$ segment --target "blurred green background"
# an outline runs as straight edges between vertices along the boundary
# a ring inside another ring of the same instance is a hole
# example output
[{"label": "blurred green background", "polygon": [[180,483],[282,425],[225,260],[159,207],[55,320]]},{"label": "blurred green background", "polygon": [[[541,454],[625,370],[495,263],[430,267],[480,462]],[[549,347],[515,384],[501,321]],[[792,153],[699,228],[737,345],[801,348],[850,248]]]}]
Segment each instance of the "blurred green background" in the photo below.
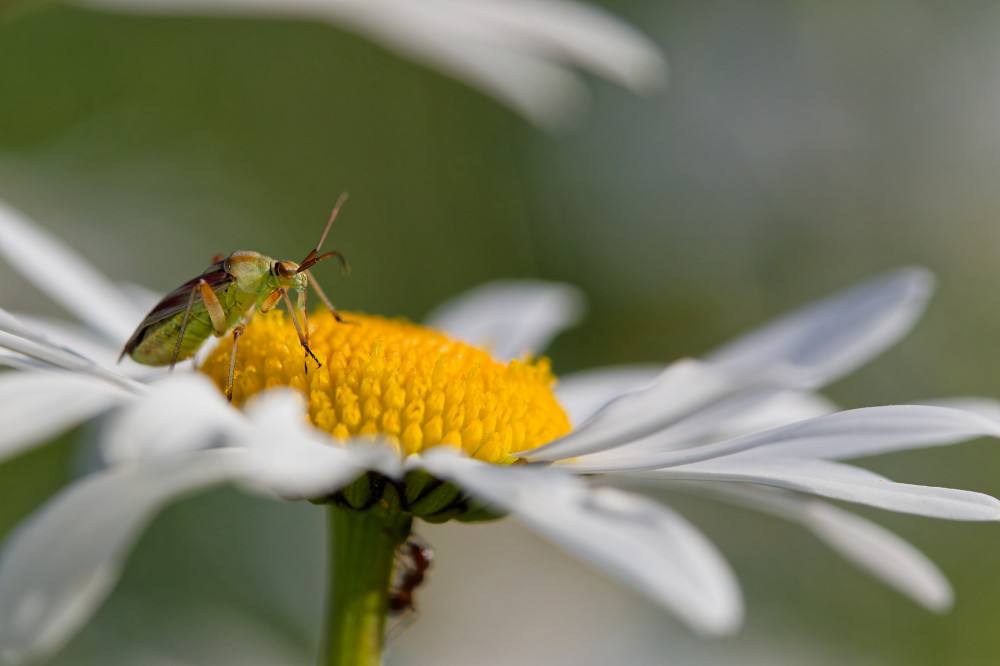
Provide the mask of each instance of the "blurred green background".
[{"label": "blurred green background", "polygon": [[[114,278],[164,292],[205,268],[213,254],[243,247],[294,260],[311,248],[340,191],[351,197],[328,242],[350,258],[352,278],[325,267],[318,275],[340,308],[420,318],[442,300],[489,279],[532,276],[576,284],[589,295],[590,316],[549,350],[557,373],[616,363],[665,362],[703,352],[781,312],[898,264],[925,264],[940,277],[940,289],[925,319],[901,345],[827,392],[845,407],[960,394],[1000,395],[996,259],[1000,225],[1000,6],[987,2],[631,1],[604,5],[650,35],[669,56],[673,77],[666,93],[646,100],[595,80],[589,117],[579,130],[548,136],[475,91],[330,25],[292,21],[126,17],[43,3],[0,6],[0,195],[53,231]],[[438,553],[429,583],[421,592],[421,615],[390,650],[388,664],[993,664],[1000,660],[1000,575],[993,560],[1000,544],[997,525],[955,524],[861,510],[916,544],[941,566],[957,588],[957,604],[949,615],[934,617],[848,566],[800,529],[740,509],[663,494],[721,545],[743,582],[750,619],[741,635],[722,641],[699,641],[653,605],[511,523],[422,529]],[[52,664],[306,664],[314,662],[323,575],[322,513],[307,505],[271,503],[222,488],[167,509],[141,541],[119,586],[92,624]],[[896,480],[1000,493],[1000,452],[988,441],[869,460],[868,466]],[[94,435],[88,427],[0,467],[0,530],[7,530],[74,473],[76,439]],[[7,266],[0,265],[0,304],[14,311],[60,312]]]}]

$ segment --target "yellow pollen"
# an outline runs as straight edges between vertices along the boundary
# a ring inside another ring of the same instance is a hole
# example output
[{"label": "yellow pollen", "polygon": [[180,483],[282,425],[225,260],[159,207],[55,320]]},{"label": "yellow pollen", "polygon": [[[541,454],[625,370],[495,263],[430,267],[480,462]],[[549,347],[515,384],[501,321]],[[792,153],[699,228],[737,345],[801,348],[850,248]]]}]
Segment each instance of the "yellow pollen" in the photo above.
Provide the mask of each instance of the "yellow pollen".
[{"label": "yellow pollen", "polygon": [[[533,362],[498,363],[482,350],[449,339],[445,335],[409,322],[359,314],[343,314],[348,323],[339,323],[326,311],[309,317],[309,345],[323,365],[320,369],[305,354],[290,320],[280,311],[254,317],[239,340],[232,402],[238,406],[262,389],[290,385],[308,396],[309,418],[315,426],[339,438],[370,434],[389,435],[405,456],[442,445],[461,447],[471,456],[490,463],[510,463],[517,453],[543,444],[570,431],[569,420],[551,392],[555,378],[545,357]],[[228,379],[231,345],[222,341],[201,367],[224,391]]]}]

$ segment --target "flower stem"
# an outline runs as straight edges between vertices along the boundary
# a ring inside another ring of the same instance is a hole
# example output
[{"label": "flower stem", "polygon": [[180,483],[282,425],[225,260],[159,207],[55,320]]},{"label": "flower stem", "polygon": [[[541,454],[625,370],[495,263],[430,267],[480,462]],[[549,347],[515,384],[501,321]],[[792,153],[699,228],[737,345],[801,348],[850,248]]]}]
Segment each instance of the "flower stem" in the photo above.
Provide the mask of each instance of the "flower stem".
[{"label": "flower stem", "polygon": [[413,517],[405,513],[385,510],[378,506],[362,511],[330,504],[329,512],[329,571],[327,609],[324,630],[324,645],[319,666],[379,666],[384,642],[388,592],[396,548],[409,537]]}]

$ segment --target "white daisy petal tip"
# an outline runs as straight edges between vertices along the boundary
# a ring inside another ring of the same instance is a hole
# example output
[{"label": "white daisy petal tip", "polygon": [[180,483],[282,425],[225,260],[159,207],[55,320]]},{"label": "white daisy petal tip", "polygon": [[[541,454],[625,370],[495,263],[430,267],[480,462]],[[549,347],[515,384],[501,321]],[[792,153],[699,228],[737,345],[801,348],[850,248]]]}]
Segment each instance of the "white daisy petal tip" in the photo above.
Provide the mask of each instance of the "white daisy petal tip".
[{"label": "white daisy petal tip", "polygon": [[915,485],[894,482],[870,471],[842,463],[813,459],[781,459],[746,456],[731,456],[726,458],[641,474],[651,478],[748,484],[771,486],[871,506],[885,510],[948,520],[984,522],[995,521],[1000,517],[1000,500],[986,494],[955,489]]},{"label": "white daisy petal tip", "polygon": [[917,549],[896,535],[865,519],[823,502],[804,499],[801,511],[804,525],[847,559],[932,612],[941,614],[950,610],[954,602],[954,590],[936,565]]},{"label": "white daisy petal tip", "polygon": [[705,358],[708,362],[738,375],[768,374],[773,380],[795,388],[807,389],[818,388],[852,371],[884,351],[910,331],[925,309],[934,287],[934,277],[924,268],[909,267],[894,270],[788,314],[726,345]]},{"label": "white daisy petal tip", "polygon": [[953,408],[918,405],[894,405],[848,410],[825,415],[736,437],[728,440],[685,448],[668,448],[658,451],[641,448],[603,451],[594,456],[583,457],[573,462],[573,468],[580,473],[616,472],[676,468],[712,460],[733,461],[748,458],[776,461],[782,458],[804,460],[819,459],[840,460],[934,446],[949,445],[984,436],[1000,437],[1000,423],[989,416]]},{"label": "white daisy petal tip", "polygon": [[943,613],[950,608],[954,600],[953,589],[941,571],[929,558],[908,542],[874,522],[823,501],[784,490],[739,484],[726,483],[700,487],[698,493],[735,504],[745,508],[752,508],[800,524],[840,555],[869,574],[932,612]]}]

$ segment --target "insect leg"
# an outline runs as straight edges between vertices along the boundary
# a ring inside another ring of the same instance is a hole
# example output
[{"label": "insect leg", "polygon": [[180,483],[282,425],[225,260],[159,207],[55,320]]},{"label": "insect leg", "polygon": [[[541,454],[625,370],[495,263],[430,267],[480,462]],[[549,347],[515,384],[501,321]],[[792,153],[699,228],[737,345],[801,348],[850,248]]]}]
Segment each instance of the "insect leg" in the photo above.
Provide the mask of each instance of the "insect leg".
[{"label": "insect leg", "polygon": [[198,292],[197,288],[192,288],[184,314],[173,353],[171,359],[168,370],[172,371],[178,357],[189,320],[195,298]]},{"label": "insect leg", "polygon": [[[306,288],[298,290],[297,299],[297,309],[301,312],[303,333],[306,348],[308,348],[309,338],[309,330],[307,318],[306,297]],[[304,368],[304,373],[308,375],[308,358],[303,358]]]},{"label": "insect leg", "polygon": [[226,319],[225,311],[217,295],[202,278],[199,282],[198,287],[210,318],[216,336],[221,337],[226,331],[228,327]]},{"label": "insect leg", "polygon": [[262,301],[260,303],[259,309],[261,313],[266,313],[273,309],[281,297],[280,288],[274,291],[270,294]]},{"label": "insect leg", "polygon": [[276,292],[284,298],[290,314],[301,344],[308,356],[312,357],[317,364],[317,367],[322,367],[322,365],[310,349],[308,345],[307,339],[304,335],[296,314],[296,310],[284,287],[279,287],[265,300],[269,302]]},{"label": "insect leg", "polygon": [[180,327],[169,367],[172,372],[177,360],[189,321],[196,295],[200,294],[208,312],[216,334],[220,336],[224,333],[226,328],[225,313],[220,301],[215,293],[202,278],[196,287],[192,288]]},{"label": "insect leg", "polygon": [[336,320],[341,323],[345,323],[338,311],[324,292],[319,286],[311,272],[307,270],[306,273],[308,279],[308,283],[313,287],[317,294],[331,312]]},{"label": "insect leg", "polygon": [[245,325],[241,323],[233,330],[233,335],[230,366],[227,384],[226,395],[228,400],[232,402],[237,352],[237,343],[240,336],[244,333]]},{"label": "insect leg", "polygon": [[297,299],[297,310],[301,313],[304,338],[308,345],[309,339],[309,331],[307,319],[306,295],[306,289],[304,288],[298,290]]},{"label": "insect leg", "polygon": [[415,607],[411,606],[405,612],[405,613],[398,623],[387,632],[384,645],[389,646],[395,640],[418,618],[420,613]]}]

